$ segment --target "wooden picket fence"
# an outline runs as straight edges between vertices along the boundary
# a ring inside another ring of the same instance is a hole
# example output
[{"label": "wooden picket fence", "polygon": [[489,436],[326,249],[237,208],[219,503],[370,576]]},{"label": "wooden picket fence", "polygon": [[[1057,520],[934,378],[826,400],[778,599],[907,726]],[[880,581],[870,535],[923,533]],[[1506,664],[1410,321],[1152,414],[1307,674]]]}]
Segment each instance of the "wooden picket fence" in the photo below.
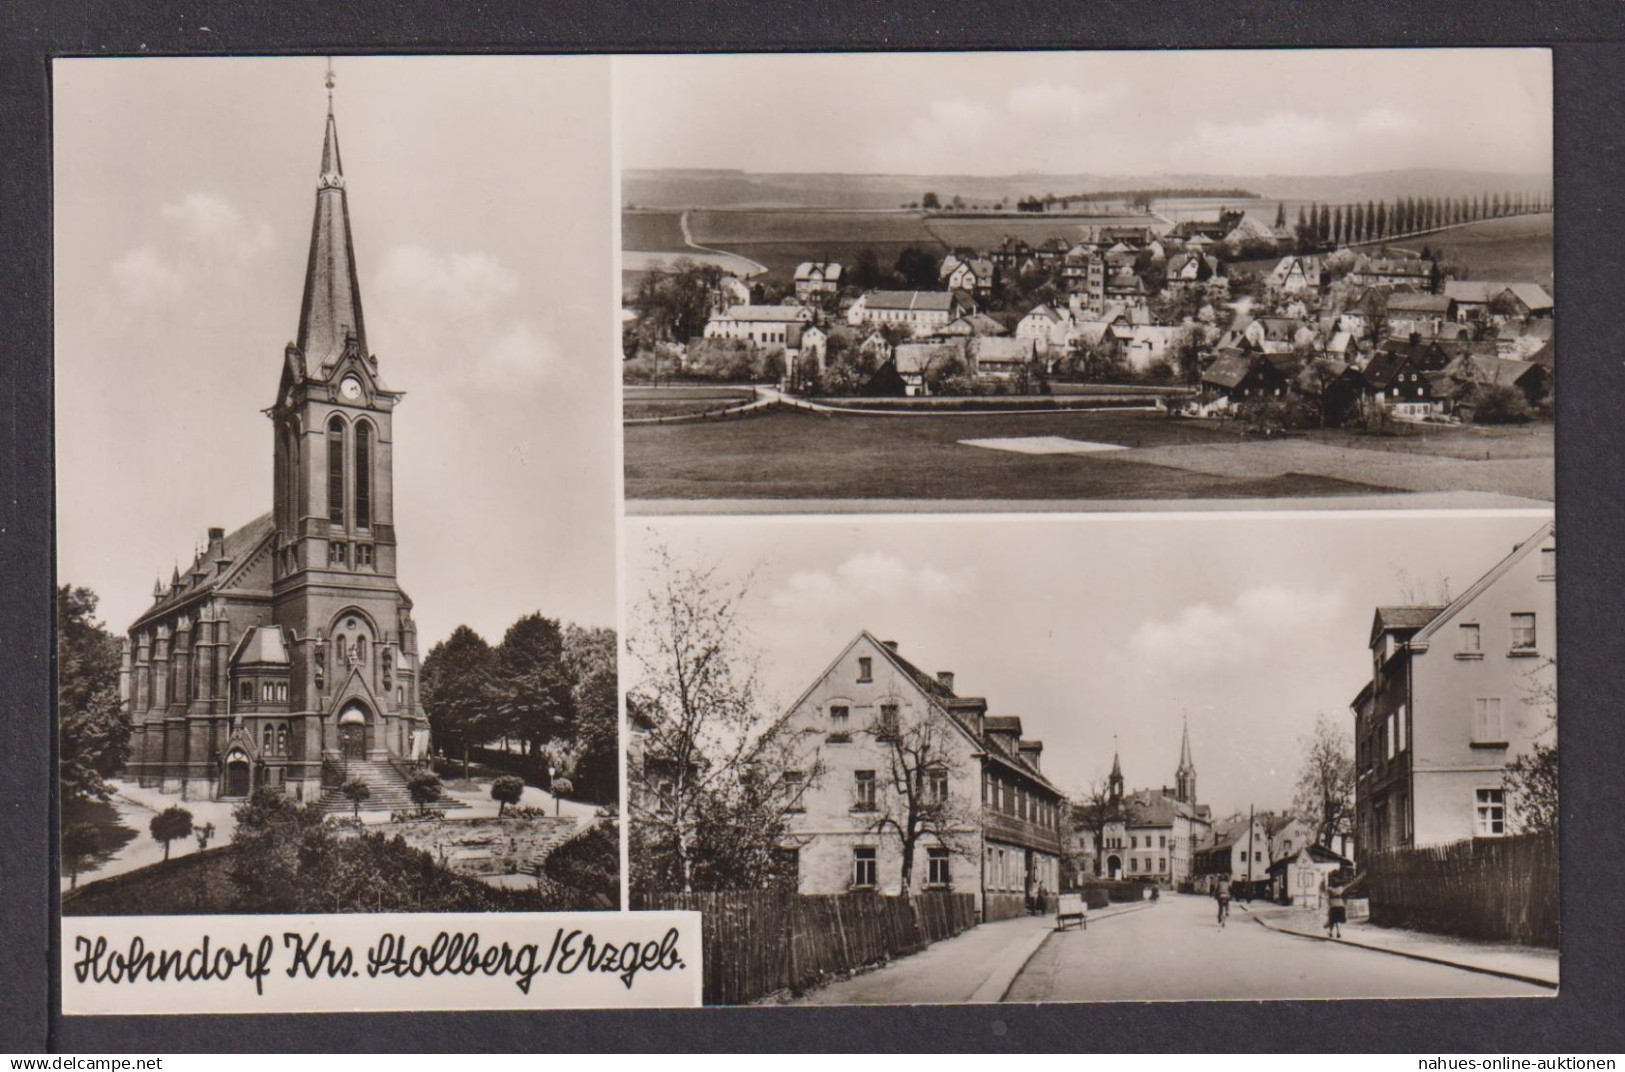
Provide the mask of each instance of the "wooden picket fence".
[{"label": "wooden picket fence", "polygon": [[1363,862],[1367,877],[1359,894],[1369,896],[1372,923],[1480,939],[1510,941],[1556,947],[1560,922],[1557,839],[1537,834],[1514,837],[1466,840],[1436,847],[1403,849],[1376,854]]},{"label": "wooden picket fence", "polygon": [[633,896],[635,910],[688,910],[701,912],[704,965],[704,999],[707,1004],[740,1005],[780,991],[803,992],[825,979],[923,949],[929,944],[963,933],[978,922],[972,893],[926,893],[909,897],[859,893],[839,895],[803,895],[771,890],[690,893],[666,892]]}]

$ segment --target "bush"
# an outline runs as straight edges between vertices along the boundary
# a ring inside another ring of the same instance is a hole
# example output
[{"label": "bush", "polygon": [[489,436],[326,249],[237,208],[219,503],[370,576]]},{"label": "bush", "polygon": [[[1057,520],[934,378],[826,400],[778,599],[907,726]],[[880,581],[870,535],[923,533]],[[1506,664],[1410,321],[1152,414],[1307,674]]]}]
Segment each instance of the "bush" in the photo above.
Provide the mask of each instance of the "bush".
[{"label": "bush", "polygon": [[1472,410],[1473,423],[1491,425],[1500,424],[1525,423],[1532,419],[1534,413],[1523,393],[1514,387],[1489,384],[1475,388],[1468,402]]},{"label": "bush", "polygon": [[547,856],[543,864],[543,874],[556,896],[582,910],[618,908],[620,885],[619,837],[617,824],[611,813],[565,842]]},{"label": "bush", "polygon": [[1117,903],[1134,903],[1143,900],[1149,887],[1145,883],[1125,880],[1095,879],[1086,884],[1082,890],[1086,898],[1086,903],[1092,908],[1104,908],[1106,903],[1095,904],[1095,900],[1104,897],[1107,901]]},{"label": "bush", "polygon": [[1099,910],[1108,907],[1110,903],[1110,897],[1105,889],[1098,887],[1088,887],[1082,891],[1087,908],[1091,910]]},{"label": "bush", "polygon": [[420,771],[408,780],[408,790],[414,802],[422,809],[440,799],[443,792],[441,780],[437,775],[429,771]]}]

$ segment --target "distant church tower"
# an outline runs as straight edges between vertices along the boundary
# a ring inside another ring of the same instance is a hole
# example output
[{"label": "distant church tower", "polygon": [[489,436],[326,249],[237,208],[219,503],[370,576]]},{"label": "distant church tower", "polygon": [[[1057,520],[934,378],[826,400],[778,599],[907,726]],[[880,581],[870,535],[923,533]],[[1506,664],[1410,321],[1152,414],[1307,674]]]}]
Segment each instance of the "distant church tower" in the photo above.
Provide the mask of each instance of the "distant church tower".
[{"label": "distant church tower", "polygon": [[1176,771],[1176,798],[1183,803],[1195,804],[1196,798],[1196,770],[1192,759],[1187,717],[1183,729],[1181,751],[1179,765]]},{"label": "distant church tower", "polygon": [[1124,795],[1124,780],[1117,751],[1114,749],[1113,765],[1108,778],[1108,798],[1113,807],[1120,805]]}]

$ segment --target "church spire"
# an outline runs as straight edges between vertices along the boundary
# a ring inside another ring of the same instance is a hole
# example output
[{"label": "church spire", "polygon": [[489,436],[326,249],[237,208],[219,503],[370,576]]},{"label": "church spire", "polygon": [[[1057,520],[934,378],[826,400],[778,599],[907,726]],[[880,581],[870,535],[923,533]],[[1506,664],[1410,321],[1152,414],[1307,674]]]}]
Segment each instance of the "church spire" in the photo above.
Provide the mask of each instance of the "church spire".
[{"label": "church spire", "polygon": [[1183,718],[1183,730],[1179,765],[1176,771],[1176,795],[1178,799],[1187,803],[1194,803],[1196,795],[1196,772],[1191,753],[1187,714]]},{"label": "church spire", "polygon": [[1114,734],[1114,753],[1112,769],[1108,777],[1108,798],[1114,805],[1122,800],[1124,789],[1124,781]]},{"label": "church spire", "polygon": [[308,374],[315,376],[331,368],[343,355],[352,337],[359,353],[367,354],[361,303],[332,96],[334,78],[330,63],[326,81],[329,97],[310,249],[296,345],[303,356]]}]

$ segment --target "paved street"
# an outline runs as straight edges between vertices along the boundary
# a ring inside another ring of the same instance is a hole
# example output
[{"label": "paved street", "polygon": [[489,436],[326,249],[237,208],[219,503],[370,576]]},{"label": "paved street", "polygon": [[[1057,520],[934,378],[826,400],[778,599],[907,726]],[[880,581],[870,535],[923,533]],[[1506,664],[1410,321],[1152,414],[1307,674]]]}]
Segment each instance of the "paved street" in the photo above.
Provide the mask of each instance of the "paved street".
[{"label": "paved street", "polygon": [[1553,996],[1554,991],[1540,986],[1269,931],[1242,910],[1233,911],[1229,925],[1221,930],[1214,921],[1215,903],[1208,897],[1173,895],[1149,909],[1091,923],[1089,930],[1052,933],[1015,979],[1004,1000],[1012,1002],[1132,1000]]}]

